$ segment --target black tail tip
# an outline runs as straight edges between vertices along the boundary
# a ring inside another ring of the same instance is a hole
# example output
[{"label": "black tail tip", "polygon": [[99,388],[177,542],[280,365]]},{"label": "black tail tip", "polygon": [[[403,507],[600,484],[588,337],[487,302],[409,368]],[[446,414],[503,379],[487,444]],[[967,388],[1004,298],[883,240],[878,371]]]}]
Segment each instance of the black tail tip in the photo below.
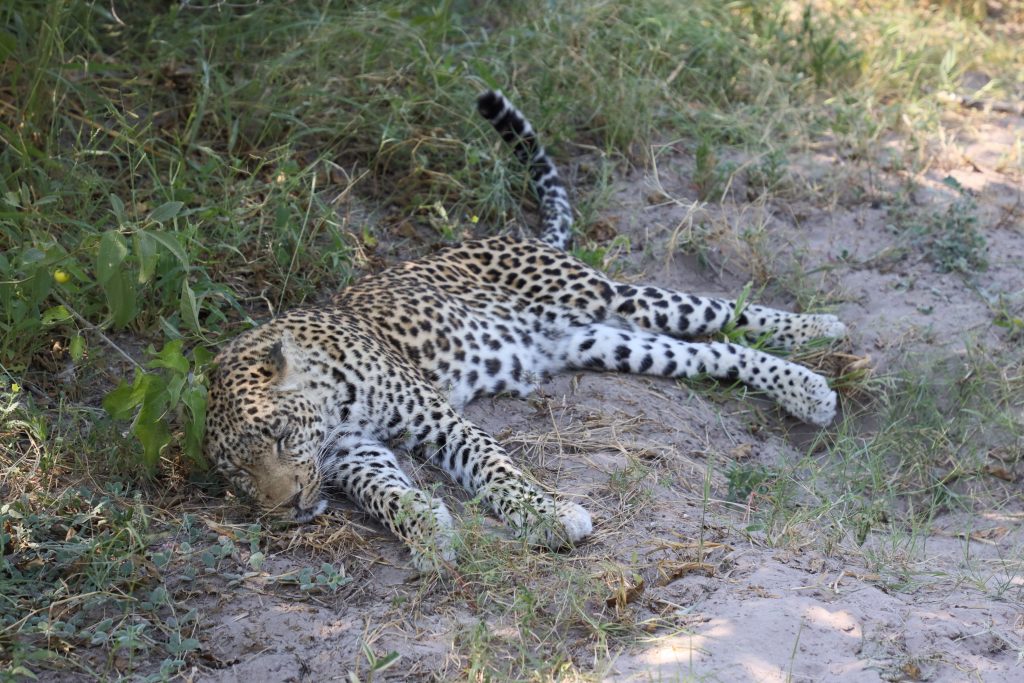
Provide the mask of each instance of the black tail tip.
[{"label": "black tail tip", "polygon": [[502,110],[504,106],[504,99],[500,91],[488,90],[481,94],[477,99],[478,112],[486,119],[494,119]]}]

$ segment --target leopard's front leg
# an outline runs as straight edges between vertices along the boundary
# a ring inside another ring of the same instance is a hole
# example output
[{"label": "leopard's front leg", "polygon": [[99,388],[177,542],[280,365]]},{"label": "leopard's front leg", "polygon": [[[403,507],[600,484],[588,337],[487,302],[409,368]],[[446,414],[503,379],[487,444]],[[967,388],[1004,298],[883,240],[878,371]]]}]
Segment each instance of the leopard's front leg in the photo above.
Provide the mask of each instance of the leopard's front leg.
[{"label": "leopard's front leg", "polygon": [[452,543],[452,520],[443,502],[414,487],[408,477],[401,469],[392,451],[377,441],[362,436],[348,435],[340,437],[334,444],[323,464],[324,481],[343,490],[348,497],[406,543],[411,550],[413,565],[420,571],[432,569],[455,558]]},{"label": "leopard's front leg", "polygon": [[443,469],[472,494],[477,495],[504,521],[534,543],[556,549],[579,542],[593,531],[590,513],[578,504],[553,498],[533,484],[494,438],[446,405],[432,413],[437,418],[431,426],[431,433],[422,443],[432,463]]}]

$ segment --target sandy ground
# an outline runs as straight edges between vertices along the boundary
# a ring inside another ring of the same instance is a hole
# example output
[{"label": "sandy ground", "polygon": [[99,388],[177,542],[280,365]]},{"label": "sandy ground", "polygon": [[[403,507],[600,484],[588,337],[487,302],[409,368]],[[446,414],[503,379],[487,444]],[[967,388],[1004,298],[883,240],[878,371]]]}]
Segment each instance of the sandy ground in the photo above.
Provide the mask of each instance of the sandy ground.
[{"label": "sandy ground", "polygon": [[[578,499],[595,514],[595,535],[571,554],[599,569],[630,566],[635,590],[624,591],[622,608],[634,623],[654,623],[649,637],[626,648],[611,647],[594,675],[615,681],[1024,681],[1024,504],[1021,499],[970,515],[940,517],[913,546],[873,531],[860,549],[849,538],[827,543],[825,534],[804,534],[781,544],[748,527],[751,510],[727,500],[725,473],[736,460],[772,465],[801,459],[814,431],[791,422],[763,400],[734,398],[646,378],[587,374],[555,378],[535,400],[493,399],[472,404],[467,413],[510,446],[543,483]],[[978,115],[962,122],[918,181],[913,200],[923,206],[944,207],[953,193],[941,180],[950,175],[977,195],[990,266],[970,285],[914,256],[890,257],[896,243],[883,197],[907,177],[897,172],[870,175],[826,143],[790,163],[797,181],[820,190],[820,196],[752,203],[734,186],[725,204],[698,204],[690,179],[693,159],[681,151],[662,151],[656,180],[650,172],[623,179],[607,224],[631,238],[621,277],[707,294],[734,296],[750,277],[752,261],[734,239],[748,226],[762,227],[772,257],[769,272],[801,267],[816,290],[832,293],[836,312],[851,328],[850,352],[870,356],[879,373],[901,368],[908,358],[955,357],[970,343],[1013,352],[986,302],[998,293],[1023,297],[1024,215],[1019,160],[1008,164],[1024,133],[1024,120],[1010,116]],[[400,663],[377,677],[392,680],[458,679],[467,675],[459,639],[479,625],[498,631],[507,627],[445,586],[417,580],[399,543],[350,507],[343,507],[329,523],[314,528],[315,545],[271,548],[265,565],[235,580],[202,576],[181,589],[198,611],[197,636],[205,645],[189,677],[195,680],[244,683],[337,680],[368,670],[363,641],[378,655],[397,650]],[[336,592],[310,596],[271,583],[268,579],[326,562],[342,566],[353,581]],[[702,230],[709,248],[702,261],[667,246],[690,229]],[[630,486],[610,486],[630,457],[645,465]],[[763,303],[792,308],[786,293],[769,287]],[[581,641],[578,668],[593,669],[593,647]],[[443,490],[455,511],[466,498],[448,487]],[[436,483],[438,474],[418,468],[420,480]],[[899,559],[881,567],[868,561],[871,556]],[[1020,472],[1008,490],[1021,490]],[[987,537],[973,532],[998,529]]]}]

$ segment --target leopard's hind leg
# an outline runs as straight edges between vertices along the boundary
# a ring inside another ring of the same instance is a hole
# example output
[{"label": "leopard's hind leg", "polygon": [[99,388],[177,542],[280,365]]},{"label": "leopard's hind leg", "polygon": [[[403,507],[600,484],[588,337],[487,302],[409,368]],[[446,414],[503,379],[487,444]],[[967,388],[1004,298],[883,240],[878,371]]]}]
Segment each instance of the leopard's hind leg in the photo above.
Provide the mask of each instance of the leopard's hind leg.
[{"label": "leopard's hind leg", "polygon": [[608,312],[625,318],[645,328],[682,338],[697,337],[721,331],[730,325],[750,337],[766,336],[769,345],[789,349],[818,338],[840,338],[846,335],[846,327],[835,316],[827,314],[802,314],[778,310],[753,304],[740,305],[737,301],[688,294],[653,286],[636,286],[608,281],[609,289],[602,289],[607,300]]},{"label": "leopard's hind leg", "polygon": [[465,244],[450,251],[447,259],[485,282],[524,300],[522,306],[540,318],[577,310],[582,318],[597,322],[621,317],[643,328],[681,338],[690,338],[717,333],[731,325],[751,338],[766,337],[770,346],[789,349],[818,338],[838,338],[846,335],[846,327],[834,315],[792,313],[754,304],[742,305],[733,300],[695,295],[659,287],[621,283],[556,248],[534,240],[518,241],[505,238],[493,238]]},{"label": "leopard's hind leg", "polygon": [[786,411],[803,421],[822,426],[831,422],[835,415],[836,395],[829,387],[826,380],[805,367],[753,349],[730,343],[693,343],[646,331],[596,323],[575,328],[561,340],[559,359],[566,367],[648,374],[676,378],[690,378],[706,375],[719,379],[738,381],[763,392],[780,404]]}]

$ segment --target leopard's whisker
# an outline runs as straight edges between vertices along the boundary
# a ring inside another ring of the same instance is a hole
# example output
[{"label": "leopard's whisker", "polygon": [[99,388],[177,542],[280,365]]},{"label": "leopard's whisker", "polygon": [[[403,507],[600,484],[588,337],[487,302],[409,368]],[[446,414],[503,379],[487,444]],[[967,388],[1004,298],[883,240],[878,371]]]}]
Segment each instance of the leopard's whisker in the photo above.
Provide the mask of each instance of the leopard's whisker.
[{"label": "leopard's whisker", "polygon": [[351,433],[351,428],[344,424],[336,425],[326,434],[318,448],[315,458],[318,468],[322,468],[326,464],[331,462],[333,453],[338,442],[342,436]]}]

